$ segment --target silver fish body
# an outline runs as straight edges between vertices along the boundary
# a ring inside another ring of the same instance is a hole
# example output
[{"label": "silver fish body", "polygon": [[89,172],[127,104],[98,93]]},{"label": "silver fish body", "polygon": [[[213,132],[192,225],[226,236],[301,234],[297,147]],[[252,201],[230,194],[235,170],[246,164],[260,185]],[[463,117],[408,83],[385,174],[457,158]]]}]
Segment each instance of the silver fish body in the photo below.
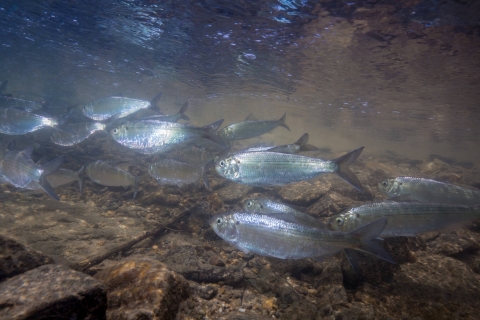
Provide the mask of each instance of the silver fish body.
[{"label": "silver fish body", "polygon": [[0,108],[13,108],[18,109],[29,112],[32,111],[39,110],[43,108],[42,104],[34,101],[32,101],[16,98],[9,96],[4,95],[0,95]]},{"label": "silver fish body", "polygon": [[203,148],[199,148],[193,145],[191,146],[187,146],[179,150],[174,150],[168,154],[168,158],[187,163],[194,165],[198,167],[202,167],[210,161],[214,159],[217,153],[208,150]]},{"label": "silver fish body", "polygon": [[61,168],[50,174],[46,176],[46,179],[50,184],[53,188],[57,188],[57,187],[69,184],[75,181],[80,182],[79,171],[74,171],[66,169]]},{"label": "silver fish body", "polygon": [[58,126],[58,122],[56,119],[43,116],[12,108],[4,109],[0,114],[0,133],[11,135],[22,135],[28,133],[33,132],[46,127],[53,127]]},{"label": "silver fish body", "polygon": [[[238,249],[245,252],[252,252],[260,255],[274,257],[282,259],[294,259],[313,258],[319,260],[326,256],[330,256],[346,248],[384,253],[378,255],[393,262],[388,254],[375,241],[377,237],[383,230],[386,224],[385,218],[370,225],[350,233],[337,232],[325,229],[313,228],[275,218],[268,215],[240,212],[234,212],[217,215],[211,218],[209,222],[215,233]],[[371,245],[376,250],[368,250]]]},{"label": "silver fish body", "polygon": [[268,214],[276,218],[289,222],[302,224],[306,226],[318,228],[327,228],[327,225],[321,221],[288,205],[268,199],[264,198],[252,198],[244,201],[243,206],[246,212],[256,213],[263,214]]},{"label": "silver fish body", "polygon": [[268,132],[274,129],[279,126],[284,127],[290,131],[289,127],[285,124],[286,114],[284,114],[283,117],[278,120],[270,120],[262,121],[258,120],[254,121],[248,120],[241,122],[232,124],[226,127],[219,131],[218,135],[226,140],[239,140],[248,139],[259,136]]},{"label": "silver fish body", "polygon": [[383,180],[378,186],[381,192],[390,197],[396,201],[412,201],[431,202],[451,204],[478,205],[480,204],[480,190],[471,189],[459,186],[453,184],[445,183],[429,179],[410,177],[396,177],[398,178]]},{"label": "silver fish body", "polygon": [[60,157],[41,166],[35,164],[31,158],[32,149],[28,149],[21,151],[7,151],[0,161],[0,170],[3,176],[3,180],[10,183],[18,188],[31,189],[41,189],[51,197],[56,200],[60,200],[59,199],[52,187],[46,179],[46,176],[57,170],[64,161],[64,157]]},{"label": "silver fish body", "polygon": [[388,223],[381,236],[385,237],[408,236],[414,236],[421,233],[445,229],[480,218],[480,207],[476,206],[431,203],[411,202],[400,202],[387,201],[381,202],[371,203],[352,208],[332,217],[329,223],[329,227],[333,230],[347,232],[367,224],[380,218],[388,218]]},{"label": "silver fish body", "polygon": [[220,139],[212,135],[209,127],[200,128],[178,123],[153,120],[143,120],[139,121],[131,121],[111,130],[110,133],[114,140],[121,144],[138,152],[146,154],[152,154],[170,151],[177,147],[196,139],[202,138],[213,139],[222,144],[225,143]]},{"label": "silver fish body", "polygon": [[176,185],[180,187],[184,185],[193,183],[199,180],[203,176],[203,172],[202,168],[194,165],[178,161],[171,159],[165,159],[156,162],[150,165],[148,171],[151,176],[161,185]]},{"label": "silver fish body", "polygon": [[119,186],[123,187],[134,186],[134,196],[135,198],[138,188],[138,178],[128,172],[101,160],[97,160],[97,161],[86,164],[80,171],[80,175],[83,177],[85,175],[89,177],[93,181],[101,185],[108,186]]},{"label": "silver fish body", "polygon": [[309,137],[308,133],[306,133],[300,137],[297,141],[291,144],[283,145],[273,147],[268,151],[275,152],[286,153],[295,154],[300,152],[311,151],[316,151],[320,150],[316,147],[312,145],[308,144],[308,141]]},{"label": "silver fish body", "polygon": [[93,120],[98,121],[103,121],[109,119],[114,116],[121,118],[125,117],[138,111],[144,109],[151,107],[151,102],[142,100],[129,98],[120,96],[111,96],[95,100],[83,106],[82,110],[84,115]]},{"label": "silver fish body", "polygon": [[223,177],[235,182],[255,186],[270,186],[281,185],[310,179],[325,173],[335,173],[358,190],[362,190],[362,186],[353,172],[350,171],[348,167],[352,162],[356,160],[364,148],[361,147],[345,155],[333,160],[325,160],[293,154],[288,154],[265,151],[253,152],[240,152],[217,159],[215,165],[216,171]]},{"label": "silver fish body", "polygon": [[72,146],[86,140],[89,136],[98,131],[104,131],[106,128],[106,124],[98,122],[90,122],[86,123],[73,123],[68,125],[69,132],[61,130],[55,130],[51,135],[51,141],[56,144],[62,146]]}]

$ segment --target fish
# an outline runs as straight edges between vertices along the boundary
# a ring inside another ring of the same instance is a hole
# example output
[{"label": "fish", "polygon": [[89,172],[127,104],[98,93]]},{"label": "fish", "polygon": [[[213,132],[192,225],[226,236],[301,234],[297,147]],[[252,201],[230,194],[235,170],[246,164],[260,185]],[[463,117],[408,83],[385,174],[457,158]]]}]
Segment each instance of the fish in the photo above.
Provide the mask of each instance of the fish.
[{"label": "fish", "polygon": [[150,101],[129,98],[121,96],[111,96],[95,100],[83,106],[82,109],[83,114],[94,121],[103,121],[115,116],[118,118],[122,118],[132,114],[140,110],[156,106],[162,94],[160,93]]},{"label": "fish", "polygon": [[312,151],[316,151],[320,150],[316,147],[312,145],[308,144],[308,141],[309,137],[308,133],[306,133],[300,137],[297,141],[291,144],[283,145],[270,148],[268,151],[275,152],[283,153],[296,154],[300,152]]},{"label": "fish", "polygon": [[228,141],[233,140],[240,140],[253,138],[264,134],[274,129],[279,126],[282,126],[290,131],[290,129],[285,122],[286,118],[286,113],[278,120],[273,121],[271,120],[256,120],[252,114],[247,117],[245,121],[229,125],[218,132],[219,136]]},{"label": "fish", "polygon": [[47,117],[24,111],[12,108],[8,108],[0,112],[0,132],[9,135],[22,135],[28,133],[33,132],[46,127],[59,127],[59,122],[54,118]]},{"label": "fish", "polygon": [[185,124],[153,120],[130,121],[115,128],[110,131],[112,138],[122,145],[144,154],[152,154],[166,152],[199,138],[206,138],[224,147],[225,142],[220,138],[212,133],[223,123],[223,119],[204,127],[195,127]]},{"label": "fish", "polygon": [[311,258],[321,261],[347,248],[361,251],[372,254],[391,263],[396,263],[388,252],[383,249],[378,238],[387,224],[387,219],[383,218],[348,233],[310,227],[300,224],[288,222],[266,215],[242,212],[232,212],[216,215],[209,220],[209,224],[217,235],[238,249],[246,253],[250,252],[264,256],[274,257],[282,259],[298,259]]},{"label": "fish", "polygon": [[265,198],[253,198],[243,201],[243,207],[246,212],[251,212],[259,214],[267,214],[276,218],[289,222],[301,224],[312,227],[319,228],[327,228],[327,224],[305,213],[298,210],[291,206]]},{"label": "fish", "polygon": [[39,110],[43,108],[43,104],[38,102],[26,100],[18,98],[13,97],[10,95],[0,95],[0,108],[12,108],[25,111],[28,112]]},{"label": "fish", "polygon": [[83,182],[86,176],[96,183],[101,185],[108,186],[121,186],[125,188],[132,186],[134,191],[133,198],[135,198],[138,191],[138,177],[135,176],[124,170],[123,170],[104,161],[98,160],[84,165],[80,170],[81,184],[81,189],[83,189]]},{"label": "fish", "polygon": [[411,201],[430,202],[451,204],[480,205],[480,190],[471,189],[448,183],[441,182],[429,179],[412,177],[399,177],[392,179],[387,179],[378,184],[380,191],[384,194],[390,197],[389,200],[400,201]]},{"label": "fish", "polygon": [[177,150],[174,150],[167,155],[168,158],[187,163],[194,165],[198,167],[203,167],[207,163],[215,158],[217,152],[212,151],[205,148],[200,148],[193,145]]},{"label": "fish", "polygon": [[106,131],[107,124],[100,122],[88,122],[86,123],[72,123],[68,125],[69,132],[62,130],[55,130],[50,136],[52,142],[58,145],[63,146],[72,146],[86,140],[89,136],[98,131]]},{"label": "fish", "polygon": [[61,168],[46,176],[46,179],[50,184],[53,188],[57,188],[57,187],[69,184],[76,181],[79,183],[81,189],[82,185],[80,183],[80,171],[74,171],[66,169]]},{"label": "fish", "polygon": [[8,80],[5,80],[0,86],[0,94],[3,94],[5,92],[8,85]]},{"label": "fish", "polygon": [[347,167],[356,160],[364,148],[363,146],[333,160],[325,160],[292,154],[287,154],[267,151],[251,152],[241,152],[217,158],[215,162],[215,169],[221,176],[234,182],[254,186],[268,186],[283,185],[310,179],[325,173],[334,173],[361,192],[363,189],[356,175]]},{"label": "fish", "polygon": [[[171,159],[164,159],[151,164],[148,169],[149,174],[161,185],[176,185],[180,187],[184,185],[193,183],[202,178],[206,187],[209,188],[209,184],[205,174],[208,167],[201,167]],[[208,162],[213,164],[213,161]]]},{"label": "fish", "polygon": [[35,164],[31,158],[33,150],[34,149],[28,148],[22,151],[10,150],[6,152],[0,161],[0,169],[5,181],[6,181],[18,188],[29,189],[41,189],[54,200],[59,200],[53,188],[45,178],[50,174],[58,169],[65,162],[65,157],[62,156],[55,159],[42,165]]},{"label": "fish", "polygon": [[329,227],[331,230],[348,232],[376,220],[380,218],[384,218],[388,219],[388,223],[381,235],[382,237],[415,236],[421,233],[455,228],[463,224],[480,218],[480,207],[454,204],[423,203],[421,202],[401,202],[385,201],[366,204],[346,210],[337,215],[333,216],[329,222]]},{"label": "fish", "polygon": [[179,111],[178,113],[171,115],[157,115],[151,116],[147,118],[144,118],[144,120],[151,119],[168,122],[177,122],[180,120],[184,120],[189,121],[190,119],[185,113],[188,107],[188,102],[185,102],[185,103]]}]

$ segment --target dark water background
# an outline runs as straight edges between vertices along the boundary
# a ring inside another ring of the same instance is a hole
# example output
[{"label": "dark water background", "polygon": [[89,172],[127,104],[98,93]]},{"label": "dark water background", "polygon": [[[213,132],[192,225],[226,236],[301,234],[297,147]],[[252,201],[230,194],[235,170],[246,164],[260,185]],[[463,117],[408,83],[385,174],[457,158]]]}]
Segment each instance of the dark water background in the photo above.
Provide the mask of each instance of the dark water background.
[{"label": "dark water background", "polygon": [[476,163],[479,156],[480,46],[480,3],[476,1],[438,1],[434,0],[384,1],[203,1],[15,1],[6,0],[0,3],[0,81],[9,80],[9,92],[18,97],[47,101],[49,114],[61,113],[68,107],[117,93],[148,100],[159,91],[163,92],[162,107],[165,112],[175,112],[185,101],[190,100],[190,114],[194,124],[200,125],[223,117],[226,124],[242,120],[253,110],[259,118],[278,118],[286,111],[291,133],[278,130],[263,139],[277,143],[290,143],[308,131],[312,144],[342,152],[365,144],[366,154],[390,151],[423,160],[433,153]]}]

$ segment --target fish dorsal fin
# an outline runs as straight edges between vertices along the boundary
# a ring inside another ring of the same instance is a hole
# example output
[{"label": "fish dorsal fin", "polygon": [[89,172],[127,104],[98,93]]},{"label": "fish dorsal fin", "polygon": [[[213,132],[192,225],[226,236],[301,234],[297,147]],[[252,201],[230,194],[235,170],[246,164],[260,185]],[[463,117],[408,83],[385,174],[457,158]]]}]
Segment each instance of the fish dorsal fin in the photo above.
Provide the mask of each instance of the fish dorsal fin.
[{"label": "fish dorsal fin", "polygon": [[303,135],[295,142],[293,143],[296,145],[302,146],[307,144],[309,139],[309,135],[310,134],[306,133]]},{"label": "fish dorsal fin", "polygon": [[246,121],[258,121],[258,118],[252,113],[250,113],[245,120]]}]

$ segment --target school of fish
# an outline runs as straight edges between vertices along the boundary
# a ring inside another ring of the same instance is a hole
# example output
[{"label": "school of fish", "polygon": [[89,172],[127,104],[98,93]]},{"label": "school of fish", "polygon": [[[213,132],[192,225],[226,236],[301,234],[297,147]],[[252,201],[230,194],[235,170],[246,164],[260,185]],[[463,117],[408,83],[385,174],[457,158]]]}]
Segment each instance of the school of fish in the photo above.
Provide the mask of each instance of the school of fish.
[{"label": "school of fish", "polygon": [[[163,115],[158,108],[160,93],[150,101],[117,96],[103,97],[85,104],[57,118],[51,117],[42,112],[42,103],[18,99],[4,93],[7,85],[6,80],[0,87],[0,133],[6,135],[23,135],[43,129],[51,130],[50,138],[53,143],[63,147],[69,147],[84,141],[97,132],[108,132],[113,142],[142,154],[159,154],[163,157],[145,169],[160,185],[175,185],[180,187],[202,180],[208,190],[207,171],[214,168],[218,175],[235,183],[258,187],[279,186],[311,179],[327,173],[334,174],[360,192],[364,190],[358,178],[349,166],[360,156],[364,148],[360,147],[334,159],[326,160],[299,154],[319,149],[307,143],[310,136],[305,134],[292,144],[277,146],[254,145],[242,150],[233,150],[234,141],[255,138],[280,127],[289,130],[285,113],[279,120],[258,120],[251,114],[242,122],[230,124],[220,129],[224,119],[199,127],[177,122],[190,120],[186,114],[188,103],[184,104],[177,114]],[[450,230],[480,218],[480,191],[470,188],[423,178],[411,177],[398,177],[377,183],[379,190],[390,198],[381,202],[366,203],[346,210],[324,222],[309,215],[302,209],[267,198],[258,197],[245,200],[239,210],[215,215],[208,222],[217,235],[241,251],[285,259],[299,259],[310,258],[320,261],[342,251],[349,257],[351,250],[363,251],[391,263],[396,263],[381,244],[382,238],[404,236],[411,237],[427,231]],[[0,160],[0,183],[8,183],[20,189],[41,190],[55,200],[59,200],[54,188],[77,181],[81,193],[86,177],[99,185],[131,187],[134,199],[138,192],[140,178],[106,161],[99,160],[83,164],[80,170],[75,172],[61,167],[66,158],[60,157],[49,161],[42,159],[35,163],[32,159],[32,149],[17,150],[14,138],[10,141]]]}]

